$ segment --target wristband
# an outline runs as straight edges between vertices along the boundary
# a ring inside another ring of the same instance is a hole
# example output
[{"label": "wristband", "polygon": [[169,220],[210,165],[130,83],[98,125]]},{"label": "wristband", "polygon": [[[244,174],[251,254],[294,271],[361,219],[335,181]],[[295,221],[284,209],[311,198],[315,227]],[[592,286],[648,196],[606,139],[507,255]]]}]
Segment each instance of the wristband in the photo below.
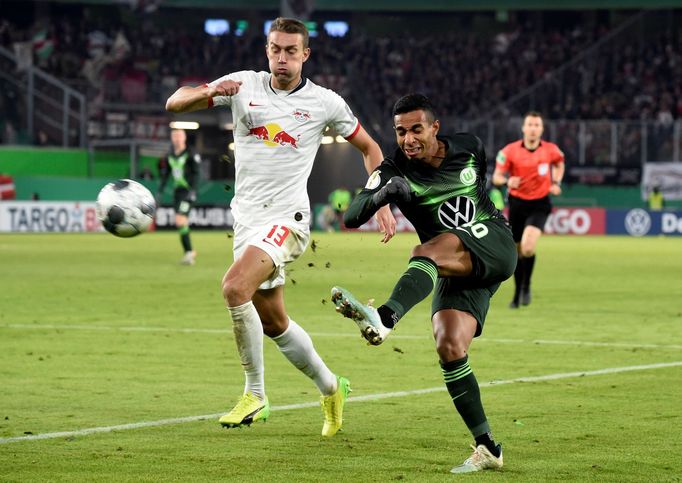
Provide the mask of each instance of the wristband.
[{"label": "wristband", "polygon": [[[212,108],[214,104],[213,99],[214,98],[210,97],[208,99],[208,108]],[[202,87],[208,87],[210,86],[206,83],[202,85],[204,86]]]}]

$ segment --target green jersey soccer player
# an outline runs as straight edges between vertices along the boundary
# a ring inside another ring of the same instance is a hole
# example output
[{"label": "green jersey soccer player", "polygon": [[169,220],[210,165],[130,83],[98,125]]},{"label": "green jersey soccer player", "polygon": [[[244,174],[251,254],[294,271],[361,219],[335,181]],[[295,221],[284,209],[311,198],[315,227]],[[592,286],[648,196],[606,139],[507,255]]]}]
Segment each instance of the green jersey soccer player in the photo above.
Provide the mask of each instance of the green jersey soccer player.
[{"label": "green jersey soccer player", "polygon": [[332,288],[332,298],[339,312],[355,320],[365,338],[373,345],[381,344],[407,311],[434,291],[432,306],[432,326],[445,383],[457,409],[475,439],[474,453],[463,464],[452,469],[456,473],[502,467],[502,448],[493,439],[482,405],[478,384],[468,361],[468,348],[473,339],[481,333],[491,298],[501,283],[513,273],[518,257],[509,224],[489,199],[486,190],[486,158],[482,142],[471,134],[458,134],[448,137],[438,135],[440,125],[430,101],[422,95],[413,94],[401,98],[394,106],[394,127],[399,148],[372,173],[365,187],[354,199],[344,217],[345,226],[358,227],[368,221],[377,209],[389,203],[395,203],[417,231],[421,244],[413,249],[407,270],[398,281],[388,301],[377,308],[359,303],[348,290],[338,287]]}]

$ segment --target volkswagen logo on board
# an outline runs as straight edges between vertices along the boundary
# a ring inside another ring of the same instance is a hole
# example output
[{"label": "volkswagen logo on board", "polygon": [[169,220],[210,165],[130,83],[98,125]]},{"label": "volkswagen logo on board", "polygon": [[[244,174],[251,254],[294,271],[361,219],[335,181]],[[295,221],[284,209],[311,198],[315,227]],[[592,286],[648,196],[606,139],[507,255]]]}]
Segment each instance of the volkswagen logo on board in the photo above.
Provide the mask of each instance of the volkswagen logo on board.
[{"label": "volkswagen logo on board", "polygon": [[646,235],[649,231],[651,227],[651,218],[648,212],[642,209],[631,209],[626,215],[624,223],[626,231],[632,236],[636,236],[637,237]]}]

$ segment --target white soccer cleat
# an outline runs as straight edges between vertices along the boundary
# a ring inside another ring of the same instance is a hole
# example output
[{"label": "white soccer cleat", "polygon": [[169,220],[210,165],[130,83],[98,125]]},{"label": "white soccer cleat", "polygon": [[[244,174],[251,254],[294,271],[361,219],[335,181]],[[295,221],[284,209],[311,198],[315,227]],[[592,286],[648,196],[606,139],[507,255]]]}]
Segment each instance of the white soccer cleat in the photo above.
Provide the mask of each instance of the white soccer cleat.
[{"label": "white soccer cleat", "polygon": [[454,474],[475,472],[488,469],[500,469],[503,465],[503,459],[502,450],[500,446],[500,456],[496,457],[491,453],[485,445],[480,445],[476,447],[472,445],[474,450],[473,454],[460,465],[452,468],[450,472]]},{"label": "white soccer cleat", "polygon": [[195,260],[196,254],[194,251],[189,251],[184,253],[184,255],[180,261],[180,264],[185,265],[193,265],[195,264]]},{"label": "white soccer cleat", "polygon": [[391,330],[383,324],[376,308],[361,303],[348,291],[340,287],[333,287],[331,293],[332,300],[336,306],[336,310],[344,316],[353,320],[360,329],[362,336],[372,345],[380,345],[387,337]]}]

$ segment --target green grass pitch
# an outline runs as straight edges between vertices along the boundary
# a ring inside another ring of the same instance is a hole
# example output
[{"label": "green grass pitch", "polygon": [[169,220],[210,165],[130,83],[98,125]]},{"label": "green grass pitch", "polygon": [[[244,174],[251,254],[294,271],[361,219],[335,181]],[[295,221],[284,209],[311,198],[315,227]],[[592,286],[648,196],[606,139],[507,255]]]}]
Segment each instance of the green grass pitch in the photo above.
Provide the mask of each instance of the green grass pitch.
[{"label": "green grass pitch", "polygon": [[[378,234],[312,234],[316,246],[291,267],[286,292],[289,315],[310,333],[318,351],[333,371],[350,378],[354,392],[346,407],[343,432],[328,441],[319,436],[322,420],[316,387],[284,359],[270,340],[265,342],[266,388],[274,409],[268,422],[244,429],[222,430],[215,416],[229,409],[243,389],[243,378],[227,314],[220,293],[220,279],[231,261],[231,237],[219,232],[192,232],[198,255],[196,267],[179,266],[180,244],[175,233],[151,233],[132,239],[118,239],[107,234],[0,235],[0,481],[199,481],[280,482],[383,481],[446,482],[456,478],[448,470],[469,456],[471,439],[444,388],[430,331],[429,299],[412,310],[382,347],[366,347],[354,324],[335,313],[328,294],[335,283],[347,287],[359,297],[383,302],[406,265],[415,235],[400,235],[384,247]],[[472,344],[470,361],[479,381],[484,404],[495,435],[504,445],[505,467],[500,471],[463,476],[473,481],[657,481],[681,481],[682,470],[682,238],[544,237],[539,244],[532,305],[515,311],[508,308],[513,282],[505,282],[493,299],[483,335]]]}]

